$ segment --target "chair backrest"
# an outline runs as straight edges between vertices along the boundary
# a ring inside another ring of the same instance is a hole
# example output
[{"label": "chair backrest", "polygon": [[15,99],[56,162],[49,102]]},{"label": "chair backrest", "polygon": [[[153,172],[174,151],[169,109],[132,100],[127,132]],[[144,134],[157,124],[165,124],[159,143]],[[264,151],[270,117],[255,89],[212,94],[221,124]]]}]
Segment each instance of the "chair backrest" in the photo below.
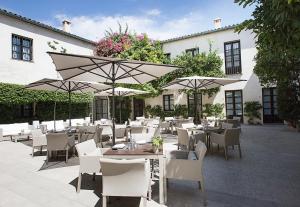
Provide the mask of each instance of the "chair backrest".
[{"label": "chair backrest", "polygon": [[152,137],[155,137],[160,136],[160,127],[159,126],[157,127],[148,127],[148,135]]},{"label": "chair backrest", "polygon": [[46,135],[47,141],[47,149],[48,151],[55,150],[66,150],[68,143],[68,135],[65,133],[50,133]]},{"label": "chair backrest", "polygon": [[199,141],[196,146],[195,151],[196,155],[198,160],[202,162],[203,159],[206,153],[207,149],[207,148],[203,142]]},{"label": "chair backrest", "polygon": [[130,124],[130,126],[142,126],[142,121],[131,121]]},{"label": "chair backrest", "polygon": [[188,133],[187,129],[179,128],[175,128],[177,129],[178,141],[178,145],[181,146],[182,146],[182,145],[187,147],[188,149],[189,145],[189,141],[190,142]]},{"label": "chair backrest", "polygon": [[140,134],[145,132],[146,130],[147,129],[143,126],[134,126],[136,127],[131,127],[130,129],[130,133],[133,134]]},{"label": "chair backrest", "polygon": [[182,126],[183,129],[193,128],[195,126],[194,123],[183,123]]},{"label": "chair backrest", "polygon": [[97,143],[101,143],[102,141],[102,136],[103,128],[99,125],[97,125],[96,128],[96,138],[95,142]]},{"label": "chair backrest", "polygon": [[174,117],[165,117],[165,119],[164,117],[165,121],[170,121],[174,120]]},{"label": "chair backrest", "polygon": [[101,158],[100,163],[102,171],[102,179],[103,187],[102,191],[104,196],[119,196],[138,197],[142,196],[146,198],[150,179],[150,164],[148,160],[142,159],[120,160],[115,159]]},{"label": "chair backrest", "polygon": [[232,128],[236,128],[240,126],[240,120],[234,119],[227,119],[226,122],[232,124],[233,125]]},{"label": "chair backrest", "polygon": [[91,139],[77,144],[75,146],[78,153],[79,158],[80,157],[88,154],[96,150],[97,149],[96,144],[94,140],[95,139]]},{"label": "chair backrest", "polygon": [[41,123],[37,120],[34,120],[32,123],[33,127],[35,128],[39,128],[40,124]]},{"label": "chair backrest", "polygon": [[229,129],[233,128],[233,124],[229,123],[222,122],[221,125],[222,129]]},{"label": "chair backrest", "polygon": [[115,134],[116,138],[124,138],[125,136],[126,128],[115,128]]},{"label": "chair backrest", "polygon": [[239,144],[240,129],[238,128],[230,128],[226,129],[224,133],[225,137],[225,143],[228,145],[232,145]]},{"label": "chair backrest", "polygon": [[136,119],[137,121],[141,121],[145,120],[145,117],[143,116],[141,117],[136,117]]},{"label": "chair backrest", "polygon": [[104,125],[100,127],[104,130],[102,130],[102,135],[110,135],[108,136],[112,135],[112,126],[108,125]]}]

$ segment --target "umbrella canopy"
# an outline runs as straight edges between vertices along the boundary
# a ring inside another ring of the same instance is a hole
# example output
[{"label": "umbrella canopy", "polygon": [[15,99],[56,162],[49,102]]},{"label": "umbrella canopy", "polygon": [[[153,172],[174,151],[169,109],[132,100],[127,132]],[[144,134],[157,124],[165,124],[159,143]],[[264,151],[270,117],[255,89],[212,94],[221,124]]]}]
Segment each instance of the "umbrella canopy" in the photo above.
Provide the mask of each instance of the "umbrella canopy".
[{"label": "umbrella canopy", "polygon": [[164,89],[209,89],[214,88],[241,81],[247,81],[245,80],[238,79],[224,78],[213,77],[195,76],[191,76],[189,77],[185,77],[176,79],[176,80],[171,82],[164,87]]},{"label": "umbrella canopy", "polygon": [[112,83],[113,90],[112,91],[112,101],[113,109],[112,107],[113,130],[113,144],[115,144],[115,120],[114,122],[115,114],[115,106],[114,102],[115,90],[115,83],[142,84],[158,78],[179,68],[177,66],[160,64],[138,61],[115,58],[102,57],[96,56],[89,56],[79,55],[48,52],[52,59],[56,67],[56,69],[64,79],[69,80],[88,81],[92,81],[106,83]]},{"label": "umbrella canopy", "polygon": [[189,77],[185,77],[179,78],[171,82],[164,87],[164,89],[188,89],[193,90],[194,96],[194,116],[195,116],[194,120],[196,124],[199,123],[199,119],[197,111],[197,91],[200,89],[210,89],[225,85],[234,83],[242,81],[246,81],[247,80],[237,79],[225,78],[211,77],[195,76],[191,76]]},{"label": "umbrella canopy", "polygon": [[94,92],[110,88],[110,86],[108,85],[98,83],[94,82],[73,81],[69,81],[58,79],[51,79],[45,78],[29,84],[25,86],[25,88],[39,90],[57,91],[60,92],[68,92],[69,96],[69,124],[71,127],[71,93],[75,92],[76,93],[81,93]]}]

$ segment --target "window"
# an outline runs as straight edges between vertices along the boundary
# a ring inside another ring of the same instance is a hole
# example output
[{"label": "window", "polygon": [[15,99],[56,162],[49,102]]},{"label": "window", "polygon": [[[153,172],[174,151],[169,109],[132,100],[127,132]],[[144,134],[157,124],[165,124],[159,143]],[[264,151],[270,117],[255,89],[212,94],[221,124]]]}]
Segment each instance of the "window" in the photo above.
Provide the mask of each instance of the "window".
[{"label": "window", "polygon": [[163,105],[164,111],[170,111],[174,110],[174,96],[172,95],[163,95]]},{"label": "window", "polygon": [[190,48],[192,49],[187,49],[186,52],[186,54],[190,54],[190,55],[194,56],[198,54],[199,54],[199,48]]},{"label": "window", "polygon": [[13,34],[12,37],[12,58],[14,59],[26,61],[32,61],[32,39],[27,38],[23,37]]},{"label": "window", "polygon": [[[187,99],[188,105],[188,116],[194,117],[195,113],[194,112],[195,107],[194,106],[194,95],[192,94],[193,95],[188,95]],[[202,110],[202,97],[201,93],[198,93],[196,94],[197,98],[197,105],[200,106],[201,112]],[[199,106],[198,109],[199,111]]]},{"label": "window", "polygon": [[231,118],[234,116],[238,116],[242,118],[243,116],[243,105],[242,94],[242,90],[236,90],[232,91],[225,91],[225,96],[226,110],[226,114],[227,118]]},{"label": "window", "polygon": [[283,121],[279,118],[278,114],[277,99],[277,89],[275,88],[264,88],[262,89],[263,101],[263,119],[264,123],[280,123]]},{"label": "window", "polygon": [[164,54],[166,58],[170,60],[171,58],[171,53],[166,53]]},{"label": "window", "polygon": [[240,45],[240,41],[236,41],[232,42],[224,43],[225,64],[225,73],[228,74],[240,74],[241,72],[241,56]]},{"label": "window", "polygon": [[22,118],[26,118],[33,117],[33,106],[32,104],[29,104],[25,105],[20,105],[19,110],[17,110],[18,117]]},{"label": "window", "polygon": [[107,119],[108,117],[108,100],[106,99],[96,99],[95,103],[96,107],[95,106],[96,110],[96,120],[101,120],[99,119],[103,118]]}]

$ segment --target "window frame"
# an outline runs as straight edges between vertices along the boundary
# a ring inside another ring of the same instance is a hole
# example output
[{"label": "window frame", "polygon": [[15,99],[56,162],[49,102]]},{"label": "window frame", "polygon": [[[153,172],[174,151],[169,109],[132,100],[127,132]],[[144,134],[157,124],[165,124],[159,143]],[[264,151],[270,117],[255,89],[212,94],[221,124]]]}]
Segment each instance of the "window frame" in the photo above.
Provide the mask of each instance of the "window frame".
[{"label": "window frame", "polygon": [[[237,116],[241,117],[241,120],[243,120],[244,113],[243,108],[243,90],[225,90],[225,106],[226,118],[228,118],[230,116]],[[237,110],[235,106],[236,102],[234,96],[235,98],[235,93],[237,92],[240,91],[241,93],[241,97],[240,95],[241,100],[240,105],[241,103],[241,109],[240,109],[242,114],[241,115],[237,115],[236,113],[236,109]],[[232,115],[228,115],[227,110],[228,112],[227,106],[228,102],[227,104],[227,98],[226,93],[227,93],[230,92],[232,93],[232,102],[233,108],[228,110],[232,110]]]},{"label": "window frame", "polygon": [[[242,70],[241,53],[241,44],[240,40],[233,40],[235,41],[224,42],[224,56],[225,70],[225,74],[228,75],[238,74],[242,74]],[[239,66],[234,66],[234,58],[233,45],[236,43],[238,43],[239,49]],[[227,57],[229,57],[230,56],[226,56],[226,46],[230,44],[231,46],[231,51],[230,55],[232,64],[231,67],[227,67]]]},{"label": "window frame", "polygon": [[[172,94],[166,94],[164,95],[163,96],[163,107],[164,111],[174,111],[174,95]],[[168,106],[168,108],[166,108],[165,101],[166,97],[167,98]],[[173,104],[171,104],[171,96],[173,99]]]},{"label": "window frame", "polygon": [[[195,48],[190,48],[185,50],[185,52],[187,55],[190,51],[191,53],[191,54],[194,58],[194,56],[199,54],[199,47],[193,47]],[[197,54],[194,53],[197,52]]]},{"label": "window frame", "polygon": [[[33,40],[34,39],[30,38],[20,35],[18,35],[14,33],[12,33],[11,38],[11,56],[12,54],[11,58],[14,60],[16,60],[28,62],[33,62]],[[20,59],[16,58],[15,59],[13,55],[15,51],[13,50],[13,46],[19,46],[20,48],[20,53],[17,54],[20,54]],[[30,60],[27,60],[23,58],[23,54],[27,54],[25,53],[23,53],[23,48],[28,48],[30,51]],[[20,45],[18,45],[14,44],[13,39],[17,37],[18,38],[20,38]],[[23,41],[26,40],[30,42],[30,43],[29,47],[23,46]]]}]

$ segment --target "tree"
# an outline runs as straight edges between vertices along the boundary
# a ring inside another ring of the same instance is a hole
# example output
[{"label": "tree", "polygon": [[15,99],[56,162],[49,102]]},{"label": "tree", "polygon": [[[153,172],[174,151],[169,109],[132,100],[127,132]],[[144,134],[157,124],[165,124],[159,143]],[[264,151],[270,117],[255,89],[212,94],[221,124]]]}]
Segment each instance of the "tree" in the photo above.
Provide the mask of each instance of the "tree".
[{"label": "tree", "polygon": [[278,108],[280,117],[290,122],[292,126],[296,126],[297,120],[300,120],[300,0],[236,0],[236,2],[244,7],[255,4],[255,9],[252,15],[253,18],[245,21],[237,27],[237,32],[246,29],[252,30],[256,35],[257,40],[256,41],[258,52],[256,56],[256,64],[254,71],[258,76],[262,84],[266,86],[272,84],[276,84],[278,88]]}]

